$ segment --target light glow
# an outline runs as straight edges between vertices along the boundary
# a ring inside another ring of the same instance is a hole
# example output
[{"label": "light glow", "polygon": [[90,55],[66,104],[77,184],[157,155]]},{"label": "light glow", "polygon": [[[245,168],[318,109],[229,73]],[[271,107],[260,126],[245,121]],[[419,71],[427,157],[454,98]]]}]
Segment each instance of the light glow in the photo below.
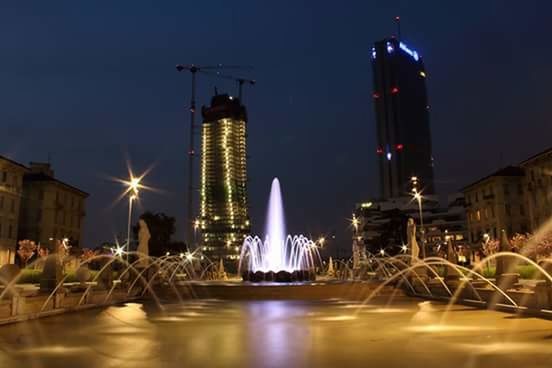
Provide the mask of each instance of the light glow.
[{"label": "light glow", "polygon": [[411,49],[402,42],[401,43],[400,41],[399,46],[402,50],[408,54],[417,61],[419,60],[419,55],[417,52],[417,51]]}]

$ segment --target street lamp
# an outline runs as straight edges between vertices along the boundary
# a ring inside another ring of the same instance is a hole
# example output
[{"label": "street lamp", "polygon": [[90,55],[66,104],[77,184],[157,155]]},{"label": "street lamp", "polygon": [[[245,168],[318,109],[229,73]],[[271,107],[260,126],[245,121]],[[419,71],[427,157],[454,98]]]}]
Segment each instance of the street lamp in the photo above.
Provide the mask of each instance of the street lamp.
[{"label": "street lamp", "polygon": [[357,217],[353,214],[353,217],[351,221],[352,223],[353,228],[354,226],[355,232],[355,233],[358,232],[359,221]]},{"label": "street lamp", "polygon": [[425,258],[426,254],[425,243],[425,232],[423,220],[422,197],[421,193],[418,189],[418,179],[416,176],[412,176],[411,179],[413,198],[417,201],[418,205],[420,221],[420,235],[422,246],[422,258]]},{"label": "street lamp", "polygon": [[326,239],[324,239],[326,238],[322,236],[322,238],[321,236],[318,240],[319,245],[320,243],[320,247],[323,247]]},{"label": "street lamp", "polygon": [[134,200],[138,199],[138,195],[139,191],[141,178],[136,178],[132,177],[127,183],[127,192],[129,195],[128,218],[127,229],[127,245],[126,243],[127,260],[128,262],[128,253],[130,250],[130,234],[131,228],[132,214],[133,204]]},{"label": "street lamp", "polygon": [[193,228],[194,230],[194,241],[197,245],[197,232],[200,227],[201,223],[202,222],[198,219],[197,218],[194,222]]}]

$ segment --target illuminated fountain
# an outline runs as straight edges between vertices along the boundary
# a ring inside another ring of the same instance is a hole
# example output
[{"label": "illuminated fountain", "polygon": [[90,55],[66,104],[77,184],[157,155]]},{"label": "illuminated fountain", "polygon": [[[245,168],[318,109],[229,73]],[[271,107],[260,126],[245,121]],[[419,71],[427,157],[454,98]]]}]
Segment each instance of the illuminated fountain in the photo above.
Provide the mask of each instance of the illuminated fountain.
[{"label": "illuminated fountain", "polygon": [[251,281],[255,282],[266,281],[286,282],[295,281],[310,281],[315,279],[315,263],[320,257],[315,242],[302,235],[286,235],[285,221],[282,198],[279,180],[275,177],[272,183],[267,214],[267,218],[264,241],[259,237],[248,236],[244,241],[241,252],[239,269],[244,281]]}]

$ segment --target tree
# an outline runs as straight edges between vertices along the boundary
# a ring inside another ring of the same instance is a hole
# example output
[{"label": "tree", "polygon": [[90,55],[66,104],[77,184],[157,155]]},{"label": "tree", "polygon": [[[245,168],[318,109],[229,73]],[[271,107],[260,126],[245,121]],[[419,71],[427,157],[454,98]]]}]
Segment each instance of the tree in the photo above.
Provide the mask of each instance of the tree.
[{"label": "tree", "polygon": [[[154,213],[147,211],[140,216],[140,219],[144,220],[148,226],[151,237],[149,241],[149,245],[150,255],[155,256],[161,256],[168,252],[174,251],[171,246],[171,239],[174,234],[176,229],[175,226],[176,221],[174,217],[170,217],[163,213]],[[136,240],[138,236],[139,224],[137,223],[133,228],[133,230]]]}]

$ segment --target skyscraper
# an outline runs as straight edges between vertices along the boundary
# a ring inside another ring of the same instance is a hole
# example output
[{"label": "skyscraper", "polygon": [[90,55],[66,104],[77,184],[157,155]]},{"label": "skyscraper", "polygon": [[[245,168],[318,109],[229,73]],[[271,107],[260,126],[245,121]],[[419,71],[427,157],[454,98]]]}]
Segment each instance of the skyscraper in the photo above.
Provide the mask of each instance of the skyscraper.
[{"label": "skyscraper", "polygon": [[426,73],[422,59],[418,53],[401,41],[395,38],[388,38],[375,43],[371,55],[373,71],[373,97],[376,117],[377,149],[380,178],[380,195],[384,199],[406,195],[409,191],[409,181],[412,176],[416,176],[420,182],[425,194],[434,194],[432,151],[429,114],[426,84]]},{"label": "skyscraper", "polygon": [[203,239],[203,251],[208,257],[216,259],[238,259],[241,245],[245,236],[250,233],[250,222],[248,216],[246,154],[246,134],[247,116],[245,108],[238,99],[225,94],[213,96],[211,106],[202,108],[203,123],[202,128],[202,140],[200,210],[200,223]]}]

